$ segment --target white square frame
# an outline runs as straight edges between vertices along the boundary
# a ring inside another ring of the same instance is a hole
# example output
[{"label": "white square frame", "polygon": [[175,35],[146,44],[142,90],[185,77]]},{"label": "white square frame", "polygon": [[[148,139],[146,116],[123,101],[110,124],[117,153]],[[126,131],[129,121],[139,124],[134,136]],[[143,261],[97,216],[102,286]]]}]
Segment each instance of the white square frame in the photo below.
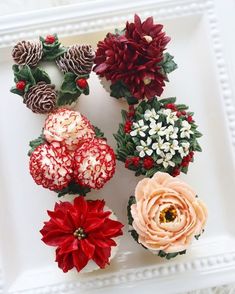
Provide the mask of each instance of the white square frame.
[{"label": "white square frame", "polygon": [[[92,2],[84,3],[79,5],[75,5],[50,9],[43,11],[33,12],[26,15],[22,14],[18,16],[9,16],[3,17],[0,21],[0,49],[14,44],[17,40],[25,38],[30,39],[36,38],[40,35],[57,32],[61,36],[67,36],[83,34],[98,31],[104,30],[111,26],[118,26],[131,18],[136,10],[143,18],[151,15],[160,20],[186,16],[191,15],[201,15],[205,16],[207,21],[211,42],[213,46],[213,51],[223,108],[227,122],[231,150],[233,155],[235,154],[235,109],[233,103],[233,89],[231,85],[220,37],[218,21],[215,12],[214,2],[211,0],[206,1],[200,0],[179,1],[175,0],[164,2],[160,2],[152,0],[143,1],[137,0],[133,3],[123,0],[117,1],[100,0]],[[165,293],[169,293],[169,286],[171,279],[177,279],[182,285],[188,272],[193,273],[195,278],[200,280],[200,287],[207,287],[216,284],[228,283],[235,280],[235,250],[233,252],[195,259],[192,263],[170,264],[164,264],[138,269],[124,270],[110,275],[106,275],[95,278],[88,278],[83,281],[63,282],[51,285],[29,289],[23,292],[28,294],[57,293],[75,293],[79,290],[89,291],[95,289],[102,289],[102,293],[106,293],[104,289],[132,283],[148,281],[149,290],[154,287],[153,280],[157,278],[161,286]],[[0,286],[4,282],[0,274]],[[130,291],[123,288],[121,292],[126,293]],[[183,286],[177,290],[184,290],[188,288]],[[201,273],[207,277],[203,281]],[[10,293],[23,293],[16,290]]]}]

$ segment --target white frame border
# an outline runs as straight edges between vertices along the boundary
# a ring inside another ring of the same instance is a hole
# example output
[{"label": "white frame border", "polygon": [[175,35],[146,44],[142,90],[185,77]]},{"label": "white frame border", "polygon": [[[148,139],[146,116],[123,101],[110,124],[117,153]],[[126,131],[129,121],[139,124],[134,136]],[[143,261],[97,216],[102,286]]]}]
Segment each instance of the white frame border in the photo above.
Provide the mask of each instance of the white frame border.
[{"label": "white frame border", "polygon": [[[164,2],[157,2],[154,0],[135,0],[135,2],[123,0],[116,1],[102,0],[98,0],[65,7],[50,8],[46,10],[19,15],[5,16],[0,19],[0,49],[14,44],[18,39],[32,39],[36,38],[40,35],[56,32],[61,36],[65,36],[78,35],[107,29],[107,27],[114,26],[118,26],[123,23],[128,19],[133,17],[133,14],[136,10],[143,18],[151,15],[161,20],[190,15],[204,14],[207,18],[209,26],[210,35],[213,46],[221,97],[228,126],[229,136],[233,155],[235,150],[235,109],[233,103],[233,93],[224,56],[220,35],[218,28],[218,22],[215,12],[214,2],[211,0],[206,1],[202,0],[183,0],[181,1],[175,0]],[[228,276],[229,280],[223,282],[231,282],[235,277],[235,251],[229,254],[210,256],[211,257],[198,258],[189,263],[157,265],[145,268],[125,270],[107,276],[88,279],[84,281],[68,282],[62,282],[58,284],[26,290],[23,293],[33,294],[54,293],[60,294],[65,293],[75,293],[76,290],[88,290],[134,282],[148,280],[156,278],[163,278],[175,276],[178,278],[184,273],[191,271],[199,277],[200,272],[208,272],[212,273],[225,272],[229,271]],[[0,273],[0,294],[3,283],[2,275]],[[21,291],[13,291],[14,294],[22,293]],[[235,289],[232,287],[226,286],[226,289]],[[221,283],[218,278],[217,283]],[[200,286],[204,287],[202,283]]]}]

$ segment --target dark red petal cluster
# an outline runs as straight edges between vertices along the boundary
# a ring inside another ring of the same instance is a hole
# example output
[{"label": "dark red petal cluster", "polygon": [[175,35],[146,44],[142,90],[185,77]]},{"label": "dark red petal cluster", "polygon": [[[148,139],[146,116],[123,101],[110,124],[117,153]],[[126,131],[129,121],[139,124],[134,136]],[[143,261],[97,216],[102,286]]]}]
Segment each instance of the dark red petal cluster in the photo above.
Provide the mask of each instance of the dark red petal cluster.
[{"label": "dark red petal cluster", "polygon": [[[42,241],[48,245],[57,247],[56,252],[56,261],[61,269],[66,272],[75,267],[79,271],[83,269],[91,259],[101,268],[103,268],[108,264],[111,253],[111,247],[117,245],[113,238],[123,235],[122,230],[123,225],[119,222],[110,218],[112,211],[104,211],[105,200],[86,201],[82,195],[74,199],[74,203],[64,202],[56,203],[53,211],[48,211],[48,215],[50,216],[50,220],[44,223],[44,226],[41,231],[42,236]],[[77,233],[79,230],[83,232],[81,236]]]},{"label": "dark red petal cluster", "polygon": [[74,156],[74,181],[82,186],[86,186],[91,188],[98,189],[102,188],[105,183],[114,175],[116,164],[116,160],[114,152],[112,148],[107,144],[105,140],[96,138],[92,140],[87,140],[75,151]]},{"label": "dark red petal cluster", "polygon": [[139,99],[142,99],[146,97],[150,99],[156,95],[160,96],[165,85],[164,80],[164,76],[160,73],[160,69],[157,65],[163,58],[163,52],[165,49],[167,44],[170,40],[162,30],[163,26],[158,24],[154,24],[152,16],[148,18],[142,23],[139,17],[136,15],[133,23],[127,22],[124,35],[113,34],[109,33],[104,40],[99,42],[96,54],[94,71],[99,75],[114,83],[120,80],[124,82],[133,96]]},{"label": "dark red petal cluster", "polygon": [[65,147],[63,147],[57,142],[53,142],[50,144],[43,144],[39,146],[35,149],[31,155],[29,165],[30,173],[34,180],[37,184],[54,191],[60,190],[66,187],[72,178],[73,170],[73,161],[71,155],[67,152]]}]

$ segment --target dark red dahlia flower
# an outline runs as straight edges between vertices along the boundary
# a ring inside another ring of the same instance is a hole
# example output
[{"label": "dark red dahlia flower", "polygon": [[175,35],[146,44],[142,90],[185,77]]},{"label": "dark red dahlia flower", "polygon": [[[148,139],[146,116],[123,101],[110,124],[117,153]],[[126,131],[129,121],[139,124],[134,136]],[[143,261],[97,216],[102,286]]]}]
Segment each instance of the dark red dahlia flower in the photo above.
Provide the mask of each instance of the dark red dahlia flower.
[{"label": "dark red dahlia flower", "polygon": [[124,35],[114,34],[109,33],[104,40],[99,42],[96,54],[94,71],[100,76],[110,80],[113,84],[118,81],[122,81],[128,88],[131,94],[138,99],[148,98],[152,98],[156,95],[160,96],[165,85],[164,81],[166,78],[162,73],[159,63],[163,60],[163,52],[170,39],[162,31],[163,25],[153,24],[153,18],[151,17],[142,23],[139,17],[135,15],[134,23],[129,23],[127,22]]},{"label": "dark red dahlia flower", "polygon": [[79,271],[83,269],[87,264],[92,259],[100,268],[104,268],[109,263],[109,259],[111,255],[111,247],[117,245],[113,238],[123,235],[122,230],[123,225],[119,222],[110,218],[112,211],[104,211],[105,204],[104,200],[97,200],[93,201],[89,200],[85,200],[83,196],[79,196],[74,199],[74,203],[64,202],[56,203],[53,211],[48,211],[48,215],[50,216],[50,220],[44,223],[44,226],[41,231],[42,236],[42,241],[48,245],[57,247],[56,252],[56,261],[61,269],[66,272],[75,267]]}]

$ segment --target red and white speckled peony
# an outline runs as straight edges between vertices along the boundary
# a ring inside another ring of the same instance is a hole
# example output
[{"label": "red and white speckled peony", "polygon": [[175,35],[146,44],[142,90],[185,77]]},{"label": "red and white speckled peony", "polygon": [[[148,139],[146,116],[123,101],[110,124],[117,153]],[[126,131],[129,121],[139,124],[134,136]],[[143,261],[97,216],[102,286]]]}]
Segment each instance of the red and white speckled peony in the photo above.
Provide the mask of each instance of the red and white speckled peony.
[{"label": "red and white speckled peony", "polygon": [[79,112],[63,108],[54,112],[49,115],[45,122],[43,133],[47,141],[50,142],[56,141],[60,143],[70,150],[74,150],[87,139],[93,139],[95,135],[94,129],[90,122],[86,117],[79,113]]},{"label": "red and white speckled peony", "polygon": [[73,173],[73,161],[71,155],[67,152],[65,147],[60,145],[58,142],[53,142],[50,144],[43,144],[37,147],[33,152],[30,157],[30,163],[29,165],[30,169],[30,173],[34,180],[37,184],[49,189],[53,191],[57,191],[61,190],[67,186],[71,180]]},{"label": "red and white speckled peony", "polygon": [[116,161],[114,152],[112,148],[107,144],[105,140],[96,138],[92,140],[87,140],[75,151],[74,156],[74,180],[80,185],[89,187],[94,189],[98,189],[102,188],[107,181],[112,178],[114,174],[116,165]]}]

